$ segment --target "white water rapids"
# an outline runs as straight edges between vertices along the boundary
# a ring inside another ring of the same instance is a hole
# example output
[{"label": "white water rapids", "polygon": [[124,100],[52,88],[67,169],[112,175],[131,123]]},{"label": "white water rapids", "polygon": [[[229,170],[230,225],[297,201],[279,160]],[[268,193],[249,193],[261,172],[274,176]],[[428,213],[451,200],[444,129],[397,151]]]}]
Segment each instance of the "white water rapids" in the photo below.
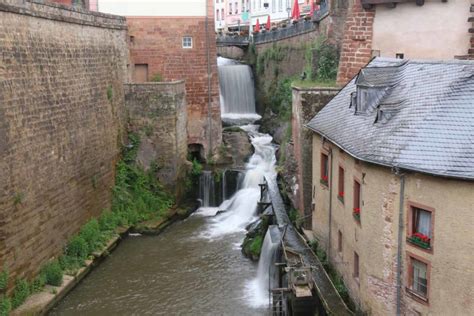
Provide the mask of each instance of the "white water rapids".
[{"label": "white water rapids", "polygon": [[[251,142],[254,147],[255,151],[246,166],[246,170],[242,186],[231,198],[225,201],[218,208],[204,207],[196,211],[196,215],[207,216],[214,216],[210,222],[207,230],[200,236],[212,240],[218,238],[225,238],[226,235],[239,233],[243,235],[246,231],[246,226],[257,219],[257,204],[260,198],[260,189],[259,184],[263,183],[265,178],[274,179],[276,178],[275,166],[276,162],[275,153],[276,149],[271,136],[267,134],[258,133],[258,126],[254,125],[247,125],[240,127],[248,132]],[[250,305],[257,307],[268,305],[268,260],[273,260],[267,257],[273,256],[273,248],[269,246],[266,238],[263,246],[258,275],[256,279],[249,281],[248,285],[246,289]],[[216,215],[218,211],[224,211],[223,213]]]}]

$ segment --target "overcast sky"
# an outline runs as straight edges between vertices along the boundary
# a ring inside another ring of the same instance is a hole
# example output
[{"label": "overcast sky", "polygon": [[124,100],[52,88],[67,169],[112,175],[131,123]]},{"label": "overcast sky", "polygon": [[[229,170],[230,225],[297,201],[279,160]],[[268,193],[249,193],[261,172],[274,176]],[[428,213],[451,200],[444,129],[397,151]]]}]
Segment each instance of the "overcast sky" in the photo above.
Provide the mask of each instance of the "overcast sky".
[{"label": "overcast sky", "polygon": [[206,0],[99,0],[99,11],[101,12],[127,16],[205,16],[206,8]]}]

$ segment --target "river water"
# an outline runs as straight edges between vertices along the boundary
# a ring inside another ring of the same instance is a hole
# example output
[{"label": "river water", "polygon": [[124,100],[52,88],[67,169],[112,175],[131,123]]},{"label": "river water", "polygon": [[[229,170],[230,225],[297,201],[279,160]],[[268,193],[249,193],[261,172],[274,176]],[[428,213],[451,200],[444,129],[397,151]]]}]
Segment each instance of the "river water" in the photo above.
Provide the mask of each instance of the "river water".
[{"label": "river water", "polygon": [[[275,149],[270,136],[258,133],[255,126],[244,127],[251,137],[255,152],[247,165],[242,187],[228,200],[223,202],[219,208],[202,208],[185,221],[173,225],[160,235],[152,237],[139,236],[126,238],[113,253],[72,291],[62,302],[51,311],[50,315],[269,315],[268,293],[268,285],[260,279],[266,275],[261,270],[257,278],[257,264],[252,262],[241,254],[240,246],[245,236],[245,227],[257,218],[256,208],[260,195],[258,184],[262,183],[264,176],[275,175]],[[227,211],[216,216],[218,209]]]}]

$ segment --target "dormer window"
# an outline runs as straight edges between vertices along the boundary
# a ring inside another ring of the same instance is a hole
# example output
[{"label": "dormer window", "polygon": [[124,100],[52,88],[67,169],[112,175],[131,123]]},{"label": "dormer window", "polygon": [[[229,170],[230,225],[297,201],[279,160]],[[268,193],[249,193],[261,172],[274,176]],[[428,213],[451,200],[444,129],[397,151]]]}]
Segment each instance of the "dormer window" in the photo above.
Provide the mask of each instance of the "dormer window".
[{"label": "dormer window", "polygon": [[382,87],[382,88],[376,87],[378,88],[361,86],[357,88],[357,92],[352,95],[351,106],[355,104],[355,114],[368,114],[373,112],[377,107],[382,98],[384,97],[386,89]]}]

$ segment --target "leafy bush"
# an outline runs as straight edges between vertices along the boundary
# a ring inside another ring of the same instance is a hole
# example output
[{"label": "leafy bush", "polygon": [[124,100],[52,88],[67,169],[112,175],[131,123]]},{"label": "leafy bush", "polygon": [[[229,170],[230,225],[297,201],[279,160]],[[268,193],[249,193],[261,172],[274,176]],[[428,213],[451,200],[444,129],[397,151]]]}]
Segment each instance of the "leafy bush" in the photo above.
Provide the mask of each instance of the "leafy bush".
[{"label": "leafy bush", "polygon": [[89,248],[87,243],[84,239],[84,238],[78,235],[73,237],[67,246],[65,252],[66,255],[71,257],[80,259],[85,260],[87,257],[89,253]]},{"label": "leafy bush", "polygon": [[98,223],[97,219],[93,219],[83,226],[79,234],[86,242],[88,246],[88,253],[91,253],[96,250],[103,246],[104,241],[101,234],[99,222]]},{"label": "leafy bush", "polygon": [[46,283],[46,277],[44,273],[42,272],[34,279],[30,286],[30,292],[32,293],[36,293],[41,291],[45,285]]},{"label": "leafy bush", "polygon": [[0,273],[0,291],[6,290],[8,284],[8,280],[9,274],[7,269],[5,267]]},{"label": "leafy bush", "polygon": [[60,262],[55,261],[46,265],[43,269],[43,274],[45,278],[45,282],[50,285],[56,286],[60,286],[62,284],[63,280],[63,271],[59,263]]},{"label": "leafy bush", "polygon": [[0,316],[8,316],[10,311],[11,311],[12,306],[11,305],[11,300],[7,297],[0,297]]},{"label": "leafy bush", "polygon": [[196,159],[193,159],[192,163],[192,167],[191,174],[196,177],[200,176],[202,174],[203,168],[202,164]]},{"label": "leafy bush", "polygon": [[29,285],[27,281],[23,279],[18,279],[20,280],[17,280],[13,294],[12,303],[12,308],[14,309],[18,307],[22,304],[23,304],[30,294],[30,289]]}]

